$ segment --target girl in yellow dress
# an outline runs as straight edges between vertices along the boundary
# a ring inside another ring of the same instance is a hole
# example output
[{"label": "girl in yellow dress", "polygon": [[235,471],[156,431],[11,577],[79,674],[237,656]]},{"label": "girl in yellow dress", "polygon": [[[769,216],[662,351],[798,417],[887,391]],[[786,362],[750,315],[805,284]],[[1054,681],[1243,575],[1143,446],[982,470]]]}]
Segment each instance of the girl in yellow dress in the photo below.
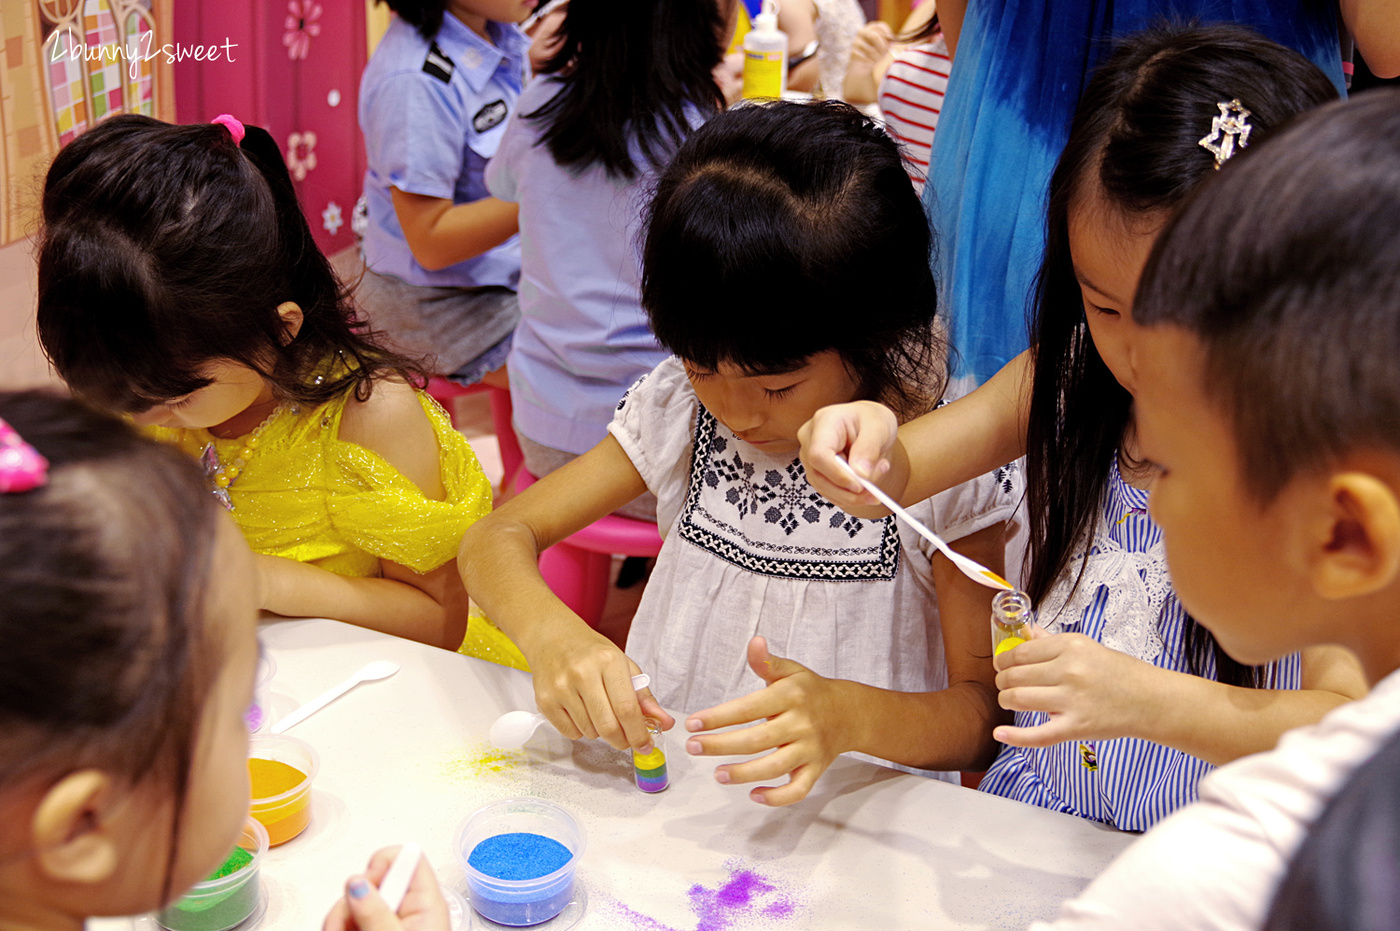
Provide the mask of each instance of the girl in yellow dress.
[{"label": "girl in yellow dress", "polygon": [[345,289],[315,245],[276,144],[266,132],[224,116],[210,124],[175,126],[139,116],[117,116],[85,133],[58,154],[45,181],[37,321],[40,337],[52,364],[75,392],[101,407],[120,412],[201,460],[213,494],[228,508],[258,557],[260,606],[283,616],[325,616],[516,665],[524,665],[513,645],[482,617],[472,617],[452,559],[466,527],[491,510],[491,488],[467,442],[421,389],[420,365],[385,348],[359,322]]}]

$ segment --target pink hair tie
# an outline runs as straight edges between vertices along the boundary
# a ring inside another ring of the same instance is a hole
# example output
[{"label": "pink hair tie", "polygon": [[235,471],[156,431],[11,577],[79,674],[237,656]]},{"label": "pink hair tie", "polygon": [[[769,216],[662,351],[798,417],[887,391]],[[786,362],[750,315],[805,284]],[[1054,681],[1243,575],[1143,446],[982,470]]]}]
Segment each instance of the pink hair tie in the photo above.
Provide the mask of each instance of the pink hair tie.
[{"label": "pink hair tie", "polygon": [[225,126],[231,135],[236,145],[240,145],[245,135],[245,129],[243,124],[237,119],[229,114],[221,114],[213,119],[211,123]]},{"label": "pink hair tie", "polygon": [[0,418],[0,494],[28,491],[43,486],[47,480],[48,461],[32,446],[24,441],[8,423]]}]

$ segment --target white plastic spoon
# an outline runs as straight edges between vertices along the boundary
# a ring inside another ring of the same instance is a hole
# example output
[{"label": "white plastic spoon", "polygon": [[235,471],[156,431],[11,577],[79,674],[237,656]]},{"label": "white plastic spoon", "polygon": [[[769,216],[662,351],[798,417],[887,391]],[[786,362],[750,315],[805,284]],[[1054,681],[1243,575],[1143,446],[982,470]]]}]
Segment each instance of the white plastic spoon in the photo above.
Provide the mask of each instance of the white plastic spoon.
[{"label": "white plastic spoon", "polygon": [[384,900],[391,914],[397,915],[422,855],[421,846],[410,841],[401,847],[379,887],[379,893]]},{"label": "white plastic spoon", "polygon": [[914,530],[931,543],[968,577],[984,586],[1014,592],[1014,587],[999,575],[993,572],[974,560],[952,549],[936,534],[904,509],[872,482],[858,474],[842,456],[836,456],[837,461],[869,492],[879,501]]},{"label": "white plastic spoon", "polygon": [[[495,721],[488,732],[488,739],[492,744],[501,749],[514,750],[524,746],[538,727],[548,720],[544,714],[518,710],[505,713]],[[650,680],[648,675],[643,673],[632,677],[631,681],[634,691],[638,691],[649,686]]]},{"label": "white plastic spoon", "polygon": [[340,697],[362,682],[384,679],[397,673],[400,668],[398,664],[390,661],[380,660],[368,664],[342,683],[330,689],[311,701],[304,704],[291,713],[274,724],[270,729],[272,734],[281,734]]}]

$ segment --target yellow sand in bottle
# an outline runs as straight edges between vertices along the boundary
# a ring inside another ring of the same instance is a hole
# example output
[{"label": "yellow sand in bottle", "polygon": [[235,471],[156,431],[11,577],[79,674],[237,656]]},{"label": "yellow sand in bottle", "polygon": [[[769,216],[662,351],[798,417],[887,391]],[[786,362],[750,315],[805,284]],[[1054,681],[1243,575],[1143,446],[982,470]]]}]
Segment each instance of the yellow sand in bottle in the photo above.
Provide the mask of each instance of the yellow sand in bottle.
[{"label": "yellow sand in bottle", "polygon": [[1018,636],[1012,635],[1003,640],[997,644],[994,650],[994,655],[999,655],[1027,641],[1023,638]]}]

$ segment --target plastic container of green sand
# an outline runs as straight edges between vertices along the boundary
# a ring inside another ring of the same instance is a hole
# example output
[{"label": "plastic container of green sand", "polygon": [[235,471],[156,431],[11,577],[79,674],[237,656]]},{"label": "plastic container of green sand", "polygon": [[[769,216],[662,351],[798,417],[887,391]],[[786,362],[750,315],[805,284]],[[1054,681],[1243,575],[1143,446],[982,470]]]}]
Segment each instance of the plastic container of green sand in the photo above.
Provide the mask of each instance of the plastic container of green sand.
[{"label": "plastic container of green sand", "polygon": [[261,915],[265,905],[259,874],[261,862],[268,849],[268,835],[261,823],[249,817],[238,843],[223,865],[207,879],[191,887],[182,898],[157,913],[156,918],[159,925],[169,931],[223,931],[243,927],[251,927]]}]

